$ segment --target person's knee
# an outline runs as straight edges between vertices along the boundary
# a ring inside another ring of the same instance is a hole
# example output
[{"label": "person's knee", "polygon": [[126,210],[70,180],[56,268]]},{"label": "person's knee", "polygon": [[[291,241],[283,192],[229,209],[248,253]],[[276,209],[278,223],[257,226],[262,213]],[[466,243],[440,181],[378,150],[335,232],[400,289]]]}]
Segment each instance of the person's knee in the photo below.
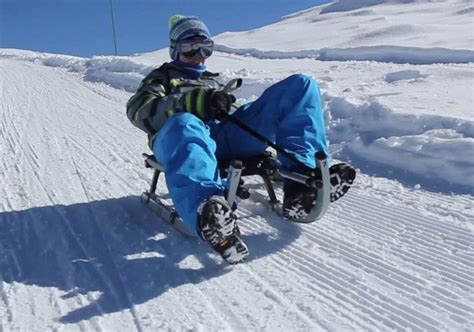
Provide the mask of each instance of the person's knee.
[{"label": "person's knee", "polygon": [[190,142],[207,141],[210,135],[209,130],[202,120],[201,120],[194,115],[189,113],[178,113],[169,118],[166,123],[160,131],[154,142],[154,148],[155,154],[161,154],[169,152],[170,150],[174,150],[180,146],[184,146]]},{"label": "person's knee", "polygon": [[189,113],[178,113],[169,118],[159,134],[162,141],[166,141],[172,144],[177,144],[197,140],[206,140],[210,135],[209,129],[205,123],[193,114]]},{"label": "person's knee", "polygon": [[318,84],[316,80],[310,76],[303,74],[295,74],[288,77],[289,82],[290,80],[291,86],[300,87],[304,87],[309,85],[314,87],[317,88]]},{"label": "person's knee", "polygon": [[184,132],[190,129],[197,131],[205,131],[207,130],[206,126],[202,120],[201,120],[193,114],[189,113],[183,113],[178,113],[169,118],[165,126],[167,127],[168,131],[170,130],[174,132]]}]

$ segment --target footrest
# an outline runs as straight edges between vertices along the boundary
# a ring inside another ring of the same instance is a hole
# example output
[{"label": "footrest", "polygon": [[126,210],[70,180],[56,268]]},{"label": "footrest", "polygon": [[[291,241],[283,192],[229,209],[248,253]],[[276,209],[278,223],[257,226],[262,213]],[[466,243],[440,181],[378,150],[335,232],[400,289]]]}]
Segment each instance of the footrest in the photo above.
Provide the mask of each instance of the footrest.
[{"label": "footrest", "polygon": [[[278,168],[277,162],[270,152],[266,152],[263,154],[252,157],[245,159],[239,159],[242,163],[242,176],[250,176],[254,175],[267,176],[272,176],[277,172]],[[227,177],[227,170],[231,162],[232,161],[224,161],[219,164],[220,173],[222,177]]]},{"label": "footrest", "polygon": [[144,153],[142,155],[145,159],[145,167],[148,168],[152,168],[157,170],[161,172],[164,172],[164,168],[163,167],[156,159],[154,155],[151,155]]}]

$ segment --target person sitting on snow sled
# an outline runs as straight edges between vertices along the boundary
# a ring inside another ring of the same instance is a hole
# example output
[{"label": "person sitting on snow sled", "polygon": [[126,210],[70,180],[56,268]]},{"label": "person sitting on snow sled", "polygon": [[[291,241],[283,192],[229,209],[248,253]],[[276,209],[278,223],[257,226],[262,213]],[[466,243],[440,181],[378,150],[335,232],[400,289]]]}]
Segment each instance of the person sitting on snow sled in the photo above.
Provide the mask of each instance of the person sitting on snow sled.
[{"label": "person sitting on snow sled", "polygon": [[[249,256],[249,251],[241,236],[236,216],[224,197],[226,189],[219,175],[218,161],[245,158],[262,154],[268,146],[231,122],[222,119],[222,115],[228,113],[235,100],[234,96],[221,90],[225,87],[215,78],[219,75],[206,70],[205,61],[212,55],[214,44],[208,29],[198,18],[175,15],[169,19],[170,55],[173,61],[154,70],[144,78],[137,91],[127,103],[127,115],[133,125],[148,133],[149,145],[156,158],[164,167],[168,189],[176,209],[186,225],[210,245],[229,263],[239,263]],[[315,153],[322,150],[329,158],[319,87],[314,79],[297,73],[267,88],[257,100],[243,105],[232,116],[295,155],[303,164],[312,169],[316,168]],[[283,186],[284,192],[283,214],[289,219],[307,214],[314,208],[316,200],[315,190],[297,182],[286,179]],[[344,164],[339,164],[330,171],[338,173],[339,190],[331,196],[331,200],[337,199],[347,191],[356,175],[353,168]],[[282,168],[304,172],[288,159],[279,156]]]}]

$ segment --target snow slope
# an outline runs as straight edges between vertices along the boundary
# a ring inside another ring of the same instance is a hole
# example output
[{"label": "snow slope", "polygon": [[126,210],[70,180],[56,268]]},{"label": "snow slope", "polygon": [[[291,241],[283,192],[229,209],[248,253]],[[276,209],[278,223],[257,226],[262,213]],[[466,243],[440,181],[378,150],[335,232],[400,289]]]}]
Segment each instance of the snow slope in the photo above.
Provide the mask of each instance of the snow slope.
[{"label": "snow slope", "polygon": [[[290,59],[285,56],[268,59],[238,53],[217,52],[209,62],[211,69],[223,72],[222,80],[244,76],[245,86],[238,92],[239,102],[252,101],[269,85],[293,73],[304,72],[318,79],[323,94],[332,149],[337,159],[349,160],[361,170],[352,191],[330,209],[324,220],[307,226],[285,222],[268,209],[259,179],[248,179],[254,199],[241,202],[238,209],[245,238],[252,252],[248,264],[228,267],[201,241],[187,238],[163,224],[139,201],[139,194],[147,188],[152,174],[142,166],[141,153],[147,151],[145,136],[127,122],[124,105],[143,76],[166,57],[166,50],[133,57],[104,57],[82,58],[15,50],[0,50],[1,103],[0,131],[0,331],[97,331],[218,330],[286,331],[301,330],[359,331],[364,330],[465,331],[474,330],[474,276],[473,147],[473,63],[428,64],[420,65],[361,61],[316,61],[310,58]],[[337,4],[315,8],[341,15],[364,9],[396,10],[422,3],[399,4],[393,2],[337,12]],[[290,16],[299,26],[306,12]],[[433,8],[438,8],[446,2],[436,1]],[[351,3],[368,5],[369,1]],[[167,190],[161,181],[160,191]]]},{"label": "snow slope", "polygon": [[279,22],[254,30],[239,32],[228,32],[218,35],[216,40],[221,50],[241,54],[250,54],[262,57],[310,57],[325,61],[352,60],[369,60],[421,64],[458,62],[458,63],[474,62],[474,21],[472,17],[474,10],[473,1],[459,0],[339,0],[327,5],[316,7],[284,17]]}]

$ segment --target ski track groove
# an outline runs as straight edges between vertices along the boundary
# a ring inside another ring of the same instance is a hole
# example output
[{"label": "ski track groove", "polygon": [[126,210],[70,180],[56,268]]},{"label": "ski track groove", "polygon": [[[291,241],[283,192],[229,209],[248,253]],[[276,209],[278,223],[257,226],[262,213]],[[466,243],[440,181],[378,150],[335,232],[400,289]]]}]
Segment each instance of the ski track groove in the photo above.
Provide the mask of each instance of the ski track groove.
[{"label": "ski track groove", "polygon": [[[457,249],[465,250],[469,248],[470,242],[472,240],[468,236],[464,236],[463,231],[458,232],[457,234],[452,230],[448,230],[445,232],[441,229],[437,227],[430,228],[428,224],[422,219],[415,216],[410,217],[405,220],[411,220],[412,224],[404,226],[406,230],[410,230],[418,232],[428,237],[434,237],[439,238],[447,243],[451,242],[453,246],[457,247]],[[394,219],[390,220],[400,225],[404,225],[403,220],[401,217],[389,213],[385,213]],[[371,211],[366,209],[362,209],[359,211]],[[377,210],[374,206],[372,210]],[[362,205],[364,203],[358,203]],[[413,226],[416,225],[417,227]]]},{"label": "ski track groove", "polygon": [[[217,290],[214,292],[210,292],[213,294],[210,298],[214,301],[218,301],[221,305],[219,310],[221,311],[220,318],[224,320],[226,325],[228,325],[230,329],[237,330],[243,330],[246,324],[253,326],[258,325],[258,321],[253,316],[248,313],[244,313],[245,318],[245,322],[243,321],[241,304],[234,307],[229,305],[229,299],[233,299],[233,291],[230,291],[228,285],[222,285],[222,283],[218,281],[217,283],[218,287],[214,286],[209,289]],[[243,281],[236,277],[231,276],[231,280],[237,279],[235,284],[239,284],[239,288],[247,290],[247,287],[254,287],[251,282],[247,279]],[[222,315],[223,312],[226,315]]]},{"label": "ski track groove", "polygon": [[[259,284],[261,288],[265,289],[271,293],[270,297],[274,300],[276,304],[280,305],[282,302],[288,304],[287,307],[291,307],[293,311],[305,321],[314,327],[318,327],[315,324],[314,319],[320,320],[320,318],[313,318],[310,312],[305,312],[302,310],[289,299],[282,294],[277,292],[269,283],[264,281],[262,277],[255,271],[245,266],[245,271],[256,280]],[[264,224],[257,218],[244,215],[251,215],[251,212],[243,208],[239,208],[238,213],[239,217],[245,219],[245,226],[241,228],[247,231],[251,229],[253,231],[257,230],[261,230],[265,233],[268,233],[268,225]],[[328,322],[321,322],[320,325],[322,324],[327,329]],[[252,227],[249,227],[249,223],[252,223]],[[319,326],[320,329],[323,326]]]},{"label": "ski track groove", "polygon": [[[69,238],[73,240],[81,251],[84,256],[90,259],[90,255],[87,254],[87,250],[84,248],[75,234],[75,233],[67,218],[63,216],[59,208],[54,204],[54,198],[50,194],[41,180],[41,177],[34,167],[29,168],[34,173],[34,178],[39,184],[47,199],[64,221],[65,226],[69,233]],[[82,307],[86,304],[83,299],[84,297],[81,293],[76,298],[80,306]],[[100,277],[104,283],[108,285],[106,276],[96,268],[96,272]],[[26,160],[30,162],[30,166],[33,162],[30,156],[21,145],[19,145],[22,152],[27,156]],[[113,291],[113,287],[109,286],[116,298],[118,298],[117,294]],[[96,304],[102,313],[104,312],[102,308],[97,304]],[[39,231],[35,230],[33,233],[37,235]],[[91,325],[95,325],[92,321],[87,323]],[[81,325],[85,324],[84,322],[80,322]],[[30,232],[25,231],[25,235]],[[29,150],[30,152],[32,148],[30,146]],[[96,330],[100,330],[100,328],[96,328]],[[27,143],[27,147],[29,146]]]},{"label": "ski track groove", "polygon": [[[263,296],[277,305],[284,303],[288,304],[287,308],[289,308],[299,317],[305,321],[310,325],[314,326],[314,321],[282,295],[277,292],[256,273],[251,269],[243,265],[235,268],[248,274],[248,277],[243,279],[241,278],[232,278],[236,280],[236,284],[241,284],[241,288],[245,288],[242,284],[243,280],[253,288],[266,289]],[[212,293],[214,298],[219,298],[219,302],[225,304],[229,313],[230,312],[233,318],[232,325],[233,329],[241,330],[245,326],[239,317],[240,313],[236,312],[240,308],[233,309],[232,307],[228,307],[226,300],[222,300],[223,297],[228,299],[233,297],[233,293],[228,291],[228,287],[224,285],[217,291]],[[258,322],[254,318],[247,314],[247,323],[260,329],[261,327],[257,326]],[[221,296],[217,296],[214,294],[225,294],[230,293],[227,295]],[[267,296],[268,292],[270,292],[271,296]],[[250,320],[254,320],[251,323]],[[253,278],[254,282],[251,281]]]},{"label": "ski track groove", "polygon": [[[445,308],[457,313],[470,313],[470,308],[458,302],[452,300],[454,299],[458,299],[462,297],[451,292],[447,292],[447,294],[439,294],[434,297],[430,297],[428,301],[434,301]],[[400,259],[404,259],[407,257],[404,255],[405,251],[401,251],[397,252]],[[417,260],[412,260],[413,264],[416,266]],[[396,247],[399,248],[401,247]]]},{"label": "ski track groove", "polygon": [[[351,300],[342,296],[342,300],[337,300],[338,304],[334,304],[334,299],[330,298],[331,299],[327,298],[327,290],[331,291],[330,287],[329,287],[323,283],[320,287],[324,285],[323,289],[318,289],[312,286],[314,285],[310,283],[304,286],[311,289],[318,294],[324,299],[324,303],[340,316],[346,316],[346,317],[350,314],[341,310],[341,307],[346,307],[350,311],[346,304],[352,302],[356,308],[358,303]],[[262,222],[262,221],[257,218],[247,217],[246,216],[245,221],[246,225],[250,221],[252,224],[251,230],[261,229],[264,232],[268,232],[268,227],[262,226]],[[352,312],[352,317],[348,317],[348,323],[353,324],[355,320],[365,331],[369,328],[362,323],[361,324],[359,315]],[[274,261],[276,256],[277,258],[287,263],[289,262],[282,257],[288,257],[283,250],[277,254],[269,256],[271,260]],[[300,279],[299,274],[300,270],[296,269],[291,269],[295,272],[292,277],[288,279],[295,280],[300,280],[304,283],[308,282],[304,279]],[[361,318],[366,320],[370,322],[370,316]],[[275,266],[280,267],[282,266],[278,263],[274,263]],[[372,324],[376,326],[378,322],[372,321]],[[316,296],[315,296],[318,300],[319,303],[322,299]],[[238,209],[243,211],[250,213],[249,211],[242,209]],[[293,259],[290,259],[291,263],[293,263]],[[294,260],[300,262],[300,259]],[[314,274],[309,276],[314,277]],[[285,264],[286,268],[289,266]],[[301,265],[304,266],[305,262]]]},{"label": "ski track groove", "polygon": [[[10,306],[10,302],[5,290],[5,283],[4,283],[2,275],[0,273],[0,281],[1,299],[5,306],[5,310],[7,315],[7,321],[11,323],[14,319],[14,316]],[[2,321],[0,323],[4,324],[3,323],[3,321],[4,317],[2,317]]]},{"label": "ski track groove", "polygon": [[[246,272],[252,276],[266,291],[263,292],[267,298],[273,299],[275,303],[280,304],[282,303],[286,305],[286,307],[294,311],[297,316],[298,316],[312,327],[315,328],[315,327],[322,328],[320,327],[328,328],[326,321],[322,327],[320,322],[314,322],[315,318],[310,315],[310,313],[305,312],[296,305],[282,294],[277,291],[267,282],[262,279],[257,273],[253,271],[247,266],[243,266]],[[267,295],[269,291],[272,295]],[[316,318],[316,320],[320,320]]]},{"label": "ski track groove", "polygon": [[[46,189],[44,185],[40,179],[41,178],[36,171],[32,171],[34,172],[36,181],[39,183],[45,194],[50,203],[62,218],[65,222],[66,229],[70,232],[69,238],[73,240],[80,249],[85,257],[87,257],[90,261],[90,255],[87,254],[87,250],[83,247],[76,235],[70,224],[69,219],[63,216],[59,208],[54,204],[54,200]],[[76,298],[78,302],[81,307],[85,306],[84,296],[82,294],[78,294]],[[96,272],[100,277],[105,284],[107,284],[106,277],[97,269],[95,269]],[[88,322],[81,322],[81,326],[87,324],[94,326],[94,322],[90,321]],[[39,238],[39,233],[37,229],[33,229],[33,233]],[[97,304],[96,305],[102,314],[104,313],[103,309]],[[25,232],[26,235],[30,232]],[[95,330],[101,330],[99,328]]]},{"label": "ski track groove", "polygon": [[[130,190],[130,189],[134,189],[125,178],[121,175],[120,175],[109,166],[101,159],[100,158],[96,156],[86,148],[79,143],[76,139],[71,136],[69,136],[69,141],[73,143],[78,149],[84,152],[90,156],[102,167],[110,173],[114,174],[119,180],[120,178],[120,183],[126,188]],[[88,169],[88,167],[85,168]]]},{"label": "ski track groove", "polygon": [[[327,294],[333,293],[340,303],[352,305],[355,308],[360,308],[361,312],[355,312],[354,315],[358,318],[362,313],[368,316],[367,320],[376,319],[378,320],[373,324],[376,326],[383,324],[393,329],[401,329],[404,327],[398,321],[386,320],[377,307],[364,299],[354,295],[354,291],[348,290],[341,291],[339,280],[335,280],[333,276],[315,266],[308,267],[306,263],[292,255],[284,253],[271,259],[275,261],[274,265],[278,266],[279,264],[286,263],[286,268],[294,272],[300,279],[302,274],[306,276],[307,278],[313,282],[305,285],[305,287],[321,294],[323,298],[327,297],[330,302],[335,302],[334,298],[329,298]],[[340,310],[339,305],[335,310]],[[349,320],[349,324],[354,321]]]},{"label": "ski track groove", "polygon": [[[433,243],[433,239],[438,239],[438,242],[443,242],[456,248],[456,250],[470,250],[467,242],[462,243],[456,240],[457,235],[453,235],[447,236],[437,231],[433,231],[428,228],[423,227],[416,227],[419,226],[415,224],[416,220],[413,220],[413,223],[409,225],[404,224],[400,219],[396,218],[392,220],[394,224],[401,227],[401,232],[406,233],[412,235],[416,235],[416,238],[421,238],[426,243]],[[357,211],[365,211],[363,210],[359,210]],[[377,225],[378,223],[373,224]],[[386,226],[387,224],[383,225]],[[356,208],[354,210],[358,209]]]},{"label": "ski track groove", "polygon": [[[445,257],[446,253],[442,252],[438,248],[440,244],[436,242],[426,242],[428,239],[421,240],[413,234],[407,236],[409,230],[399,232],[399,234],[383,237],[388,233],[383,229],[379,229],[380,236],[375,232],[375,228],[371,227],[371,223],[376,224],[378,220],[374,217],[368,215],[365,221],[358,221],[351,230],[368,235],[368,237],[380,243],[394,243],[395,236],[403,234],[402,243],[397,242],[397,253],[409,254],[408,251],[414,250],[419,253],[417,257],[420,257],[420,260],[430,262],[435,265],[439,265],[438,261],[444,264],[441,268],[446,267],[453,271],[457,271],[467,279],[472,272],[473,271],[468,271],[469,266],[469,262],[462,258],[458,260],[458,257],[453,255],[449,255]],[[342,214],[334,213],[334,216],[347,217]],[[426,247],[431,245],[429,253]],[[419,243],[426,244],[420,247]],[[457,264],[452,261],[457,261],[461,264]],[[422,233],[417,236],[422,236]],[[399,246],[401,244],[404,246]]]},{"label": "ski track groove", "polygon": [[[353,198],[348,197],[348,204],[353,208],[360,207],[358,208],[371,213],[376,213],[378,212],[393,218],[387,219],[391,221],[396,220],[401,222],[404,220],[409,220],[417,225],[419,230],[425,233],[443,237],[446,241],[447,238],[455,243],[458,241],[460,246],[463,246],[458,249],[464,249],[472,245],[473,234],[467,232],[461,229],[456,228],[445,222],[439,221],[443,225],[432,223],[428,224],[425,220],[417,215],[410,214],[402,209],[397,210],[397,215],[390,211],[382,209],[377,202],[377,204],[370,203],[363,200],[356,200]],[[386,224],[389,222],[384,220],[382,223]],[[411,208],[410,211],[414,211]]]},{"label": "ski track groove", "polygon": [[[311,294],[307,295],[314,300],[320,305],[325,306],[326,311],[330,310],[332,315],[339,317],[344,317],[348,323],[352,325],[356,324],[362,330],[368,331],[375,326],[380,325],[380,323],[372,319],[368,316],[361,317],[361,313],[355,313],[352,308],[347,304],[351,302],[346,299],[330,298],[325,291],[331,291],[330,287],[323,287],[320,285],[317,287],[305,280],[299,277],[300,270],[292,269],[295,273],[291,273],[289,269],[285,272],[290,273],[291,277],[290,279],[304,286],[306,290],[311,290]],[[277,258],[273,257],[269,259],[273,263],[269,263],[276,268],[282,266],[278,263],[278,259],[281,259],[281,262],[288,263],[281,257],[287,257],[283,254]],[[330,328],[327,322],[323,322],[319,324],[326,329],[330,329]],[[318,321],[322,319],[315,317]],[[369,326],[367,322],[372,323]],[[311,308],[305,310],[311,310]]]},{"label": "ski track groove", "polygon": [[[397,218],[393,219],[393,222],[385,228],[381,228],[379,223],[377,217],[371,215],[370,210],[358,209],[357,207],[347,206],[352,211],[357,211],[365,215],[365,219],[359,219],[356,224],[352,225],[356,227],[360,227],[360,224],[364,224],[367,229],[372,228],[375,232],[375,230],[380,231],[381,235],[387,234],[386,228],[394,228],[399,226],[396,224],[401,224],[401,220]],[[439,243],[433,241],[433,236],[429,237],[425,237],[425,234],[416,232],[417,228],[412,225],[407,227],[403,226],[393,231],[396,235],[410,233],[413,238],[413,242],[418,242],[420,236],[424,237],[422,243],[427,244],[432,244],[430,250],[435,249],[434,254],[443,255],[443,252],[438,251]],[[340,216],[346,219],[351,216],[346,214],[340,213],[339,215],[336,211],[335,215]],[[460,259],[465,265],[469,265],[471,260],[463,258]],[[456,259],[456,256],[450,255],[449,260]],[[412,244],[418,248],[421,248],[418,243],[414,243]],[[380,226],[377,229],[374,225]],[[448,264],[452,265],[451,261]]]},{"label": "ski track groove", "polygon": [[[436,297],[437,294],[431,295],[433,292],[428,289],[426,294],[417,292],[413,293],[413,292],[401,290],[400,292],[404,297],[409,298],[414,301],[414,302],[434,310],[439,309],[432,304],[435,303],[447,310],[452,314],[459,314],[463,316],[469,316],[470,308],[462,304],[455,301],[450,300],[449,298],[445,299]],[[347,279],[355,279],[358,277],[348,271],[344,272],[352,275]],[[393,285],[387,282],[386,285],[389,288],[393,287]],[[326,263],[334,268],[335,268],[332,263]],[[299,247],[297,244],[295,248]],[[462,318],[463,322],[465,320]]]},{"label": "ski track groove", "polygon": [[[467,259],[447,253],[444,251],[439,250],[439,242],[429,241],[433,239],[421,234],[417,234],[408,228],[403,228],[397,229],[395,224],[392,231],[382,228],[377,228],[373,225],[378,221],[375,217],[368,215],[365,220],[358,220],[357,224],[353,224],[354,228],[357,227],[357,231],[363,233],[372,239],[379,242],[386,241],[393,241],[398,236],[403,235],[402,241],[403,240],[413,248],[432,256],[436,256],[437,260],[441,260],[445,263],[457,268],[464,270],[472,266],[472,262]],[[344,214],[332,210],[334,217],[344,218],[348,216]]]},{"label": "ski track groove", "polygon": [[[34,176],[33,177],[40,186],[50,204],[54,205],[54,199],[47,190],[45,186],[41,180],[41,177],[37,170],[41,166],[38,162],[38,155],[34,151],[34,150],[28,142],[26,145],[18,144],[14,145],[19,148],[20,153],[24,154],[26,158],[22,159],[27,161],[28,164],[25,170],[31,170]],[[13,140],[14,143],[19,142],[20,134],[18,130],[15,125],[12,126],[13,132],[12,138],[16,137],[18,141]],[[21,281],[22,277],[21,268],[18,262],[18,260],[15,254],[13,254],[13,259],[18,270],[19,271],[18,276]],[[29,293],[30,299],[30,311],[32,309],[33,317],[35,309],[31,307],[35,302],[33,298],[30,297],[34,294]],[[39,233],[34,224],[32,230],[34,231],[31,233],[37,237],[39,237]],[[24,234],[31,234],[28,230],[25,230]],[[81,305],[84,305],[81,298]],[[91,322],[89,322],[90,325],[95,325]],[[81,322],[81,326],[86,323]]]},{"label": "ski track groove", "polygon": [[[193,292],[197,292],[211,310],[217,315],[219,319],[222,323],[222,325],[230,327],[227,321],[220,312],[223,310],[221,308],[217,309],[213,302],[209,298],[209,294],[207,297],[204,293],[199,287],[193,287]],[[175,262],[180,258],[172,252],[169,254],[171,262]],[[183,306],[183,302],[178,299],[176,299],[179,306],[183,308],[182,312],[186,315],[187,309]],[[163,246],[159,244],[154,244],[161,252],[166,253],[167,251]],[[215,294],[221,294],[222,290],[217,291],[212,293],[214,297],[223,298]],[[176,233],[171,235],[177,237],[184,236],[177,231],[173,230]],[[188,283],[191,283],[190,278],[185,276],[186,277],[180,276],[188,281]],[[220,302],[226,304],[228,303],[222,299]],[[194,320],[190,317],[188,317],[189,322]]]},{"label": "ski track groove", "polygon": [[[400,324],[406,328],[410,328],[416,330],[421,330],[426,329],[431,330],[440,325],[440,323],[423,314],[408,307],[401,302],[393,300],[374,289],[372,289],[367,285],[359,283],[356,278],[349,280],[339,270],[341,269],[328,271],[327,266],[323,269],[319,268],[316,264],[310,264],[309,256],[304,257],[304,262],[300,262],[301,268],[307,270],[310,276],[315,277],[316,271],[320,273],[318,278],[325,278],[326,282],[329,280],[335,280],[337,292],[347,292],[348,289],[352,289],[352,294],[358,304],[363,303],[378,309],[385,308],[388,315],[398,315],[394,319]],[[301,251],[296,254],[289,251],[285,253],[295,261],[300,257]]]},{"label": "ski track groove", "polygon": [[[105,240],[102,229],[99,226],[97,222],[97,218],[91,209],[88,206],[89,214],[93,220],[93,224],[97,231],[98,236],[99,236],[109,262],[110,262],[114,273],[116,275],[122,289],[122,291],[125,296],[129,306],[129,310],[128,310],[132,317],[133,322],[137,331],[142,332],[143,328],[140,323],[136,310],[135,306],[131,300],[130,295],[127,289],[124,284],[124,282],[116,263],[111,253],[110,247]],[[80,172],[74,159],[71,159],[75,170],[82,188],[84,196],[87,200],[87,201],[91,201],[91,197],[88,193],[87,189],[84,185],[84,182]]]},{"label": "ski track groove", "polygon": [[[466,317],[469,307],[468,307],[449,298],[449,296],[455,295],[452,292],[448,291],[443,292],[443,294],[438,294],[435,292],[436,288],[434,290],[428,289],[430,295],[426,295],[418,301],[417,297],[410,294],[416,294],[416,287],[414,284],[413,288],[405,289],[402,287],[402,296],[409,296],[415,303],[419,302],[420,305],[433,309],[438,309],[437,304],[441,307],[448,311],[451,316],[451,318],[458,322],[463,323],[467,323]],[[420,313],[415,310],[412,314],[409,308],[405,306],[405,310],[408,310],[408,314],[412,319],[418,317]],[[422,318],[428,321],[427,325],[431,323],[437,326],[441,325],[438,321],[432,320],[426,315]],[[389,280],[388,285],[393,287],[393,280]],[[313,233],[312,231],[306,232],[302,233],[305,235]],[[294,244],[293,247],[297,248],[300,244]],[[391,232],[384,232],[384,234],[389,234],[393,236]],[[357,227],[357,224],[350,224],[350,226]],[[422,320],[417,323],[425,324]],[[300,254],[304,255],[304,251],[300,251]],[[405,273],[404,278],[406,279],[407,275]],[[432,300],[436,305],[431,304]],[[313,236],[318,236],[318,234],[313,234]],[[403,286],[399,282],[398,286]],[[249,222],[246,218],[246,224]],[[307,229],[311,229],[310,225]],[[453,264],[449,267],[453,268]],[[455,296],[455,298],[459,298],[459,296]],[[397,234],[398,230],[394,233]],[[306,259],[310,259],[308,256]],[[415,293],[411,292],[415,291]]]},{"label": "ski track groove", "polygon": [[[465,289],[474,287],[474,284],[471,277],[469,277],[470,273],[463,268],[459,266],[454,265],[446,261],[444,265],[440,265],[438,261],[434,260],[427,256],[422,253],[414,254],[408,251],[401,247],[399,251],[400,253],[404,253],[408,256],[412,258],[412,261],[417,262],[424,265],[429,268],[434,269],[430,265],[434,266],[439,268],[441,273],[445,275],[449,279],[458,284],[460,287]],[[377,221],[375,217],[371,218],[376,225]],[[368,214],[366,219],[368,220],[372,215]],[[436,251],[432,254],[436,255]],[[396,219],[393,221],[396,222]]]},{"label": "ski track groove", "polygon": [[[231,313],[234,319],[233,324],[234,325],[238,323],[240,327],[245,326],[237,313],[228,306],[228,302],[223,298],[231,298],[233,294],[223,295],[218,294],[227,294],[226,287],[219,287],[215,287],[216,292],[211,292],[212,296],[204,294],[200,287],[193,287],[191,291],[198,294],[198,295],[207,305],[212,312],[217,315],[220,321],[220,326],[226,326],[230,329],[231,327],[227,319],[222,315],[223,309],[222,305],[218,308],[212,303],[211,298],[227,307],[226,312]],[[188,304],[184,305],[182,301],[177,296],[174,300],[176,303],[174,308],[179,307],[181,308],[181,313],[186,316],[188,321],[193,323],[196,319],[190,316],[186,313],[194,310],[192,306],[188,308]],[[160,252],[167,253],[170,259],[170,263],[175,262],[180,258],[177,255],[167,249],[159,244],[155,244],[156,247]],[[191,284],[191,280],[189,277],[181,275],[180,277],[187,281],[186,284]],[[177,231],[171,230],[175,232],[174,236],[179,237],[183,235]],[[195,299],[195,297],[191,295],[189,298]],[[201,321],[205,320],[201,316]],[[213,317],[217,317],[214,314]]]},{"label": "ski track groove", "polygon": [[[273,290],[268,284],[266,284],[246,266],[242,265],[234,268],[236,272],[232,271],[231,279],[235,280],[234,286],[235,285],[239,284],[239,288],[244,289],[249,293],[251,292],[255,294],[261,290],[266,289],[262,293],[263,298],[267,301],[271,302],[278,306],[285,301],[274,295]],[[232,325],[232,329],[237,330],[244,330],[246,324],[250,324],[251,329],[260,330],[267,328],[266,323],[259,323],[254,312],[250,313],[245,313],[245,322],[242,321],[241,315],[243,310],[242,305],[229,307],[229,308],[235,321]],[[228,301],[225,300],[233,297],[233,290],[229,290],[228,286],[224,285],[221,286],[221,282],[219,282],[220,288],[218,294],[225,294],[222,301],[227,305]],[[301,313],[296,307],[285,307],[285,314],[288,315],[288,311],[293,312],[298,317],[310,325],[312,324],[303,313]],[[246,278],[241,278],[239,274],[245,274]],[[268,292],[272,293],[272,295],[268,296]]]},{"label": "ski track groove", "polygon": [[[417,280],[412,278],[408,279],[406,277],[406,273],[392,269],[387,269],[388,265],[381,260],[377,262],[372,261],[372,259],[367,260],[362,256],[366,254],[361,255],[357,255],[354,250],[347,248],[347,244],[341,244],[345,241],[337,240],[326,233],[325,236],[321,236],[317,239],[311,235],[314,241],[318,242],[325,247],[333,247],[338,248],[338,253],[343,254],[344,260],[368,273],[376,276],[390,287],[395,287],[406,294],[419,294],[418,287],[421,286],[427,286],[425,281]],[[438,302],[446,303],[443,295],[438,294],[434,292],[430,293],[429,297],[433,297]],[[458,304],[457,308],[461,310],[465,308],[462,304]],[[453,313],[460,313],[456,309]],[[359,258],[362,264],[357,262]],[[421,289],[427,289],[425,287]]]},{"label": "ski track groove", "polygon": [[[373,296],[376,298],[380,298],[380,294],[375,289],[371,289],[368,285],[358,283],[357,281],[357,277],[350,272],[343,269],[339,266],[335,268],[330,262],[326,265],[333,267],[332,271],[326,276],[329,278],[339,277],[337,278],[339,284],[345,283],[347,287],[351,283],[357,283],[358,287],[359,289],[355,292],[360,296],[365,297],[369,296]],[[294,257],[302,256],[306,262],[309,269],[311,261],[311,257],[304,254],[304,247],[299,250],[295,250],[300,246],[296,245],[294,249],[288,250]],[[313,268],[317,266],[317,263],[312,263]],[[294,254],[293,251],[297,253],[298,254]],[[326,271],[321,271],[324,273]]]}]

